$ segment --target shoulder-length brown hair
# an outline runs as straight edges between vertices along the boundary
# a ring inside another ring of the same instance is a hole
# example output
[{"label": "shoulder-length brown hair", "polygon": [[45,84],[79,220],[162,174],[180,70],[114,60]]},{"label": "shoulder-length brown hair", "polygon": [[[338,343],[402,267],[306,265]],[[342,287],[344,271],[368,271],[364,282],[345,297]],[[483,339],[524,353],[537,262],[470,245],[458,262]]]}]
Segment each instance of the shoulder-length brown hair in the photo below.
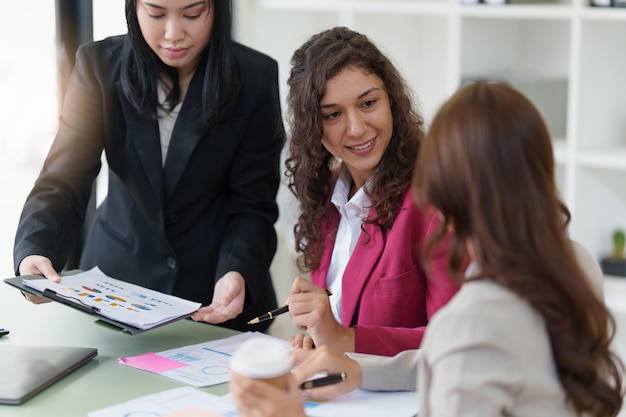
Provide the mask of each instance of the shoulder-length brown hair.
[{"label": "shoulder-length brown hair", "polygon": [[578,263],[566,229],[571,215],[560,200],[554,178],[553,154],[548,130],[540,114],[527,98],[505,83],[479,82],[461,88],[438,112],[423,143],[414,177],[415,195],[419,203],[429,202],[442,213],[445,225],[454,229],[455,253],[451,260],[451,267],[459,278],[461,274],[461,255],[466,242],[471,244],[474,258],[482,273],[473,279],[490,279],[499,283],[525,300],[544,318],[559,378],[569,401],[578,412],[588,412],[595,416],[615,416],[620,409],[622,401],[622,364],[608,348],[615,331],[614,321],[601,300],[596,296]]},{"label": "shoulder-length brown hair", "polygon": [[294,54],[291,61],[292,67],[289,79],[288,114],[291,130],[288,157],[286,161],[286,174],[289,188],[298,199],[300,214],[294,229],[296,251],[300,253],[297,265],[305,271],[318,267],[325,243],[322,228],[332,209],[328,204],[333,184],[333,172],[339,162],[323,146],[321,142],[323,131],[320,107],[320,101],[325,93],[327,81],[349,66],[355,66],[382,79],[390,100],[393,123],[393,132],[391,140],[381,160],[374,171],[370,189],[366,191],[371,199],[375,215],[366,221],[387,229],[391,227],[401,206],[404,194],[410,186],[411,176],[419,145],[423,135],[423,119],[414,108],[410,90],[405,81],[388,58],[364,35],[342,27],[336,27],[311,36]]}]

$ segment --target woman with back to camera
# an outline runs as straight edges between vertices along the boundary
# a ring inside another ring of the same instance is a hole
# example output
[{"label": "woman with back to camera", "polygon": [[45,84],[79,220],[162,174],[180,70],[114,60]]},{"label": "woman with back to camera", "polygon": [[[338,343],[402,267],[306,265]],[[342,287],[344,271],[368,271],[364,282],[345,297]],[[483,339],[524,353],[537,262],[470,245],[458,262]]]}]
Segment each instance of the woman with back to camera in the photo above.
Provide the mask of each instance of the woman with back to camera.
[{"label": "woman with back to camera", "polygon": [[[268,270],[277,245],[273,224],[279,215],[275,198],[279,183],[279,159],[284,136],[279,102],[276,61],[231,40],[232,6],[230,0],[125,0],[128,34],[81,45],[66,95],[59,130],[35,186],[26,201],[18,227],[14,251],[15,268],[18,274],[39,274],[56,281],[83,224],[93,181],[101,168],[100,158],[103,149],[109,168],[107,197],[97,210],[82,249],[81,270],[96,266],[112,277],[205,304],[192,318],[243,330],[250,329],[246,321],[277,306]],[[256,327],[258,331],[266,328],[267,322]]]},{"label": "woman with back to camera", "polygon": [[[445,268],[447,253],[444,247],[434,256],[429,271],[421,267],[419,248],[426,235],[436,228],[437,220],[428,209],[416,209],[409,190],[414,163],[423,135],[423,119],[415,109],[410,90],[390,60],[364,35],[343,27],[335,27],[312,36],[293,54],[288,97],[291,130],[287,168],[290,189],[299,201],[300,214],[294,229],[299,265],[303,271],[311,271],[312,282],[296,277],[287,302],[294,326],[308,333],[295,336],[294,347],[309,347],[329,344],[341,350],[393,355],[403,350],[418,347],[427,324],[434,313],[451,298],[458,288],[448,277]],[[329,298],[324,291],[327,287],[333,292]]]},{"label": "woman with back to camera", "polygon": [[[479,82],[463,87],[439,110],[421,147],[414,177],[414,192],[419,206],[426,204],[434,206],[444,221],[439,236],[452,229],[454,253],[450,260],[451,271],[462,287],[453,299],[441,309],[429,324],[420,350],[404,352],[392,358],[363,355],[350,358],[339,352],[324,348],[313,352],[303,350],[294,354],[294,361],[301,362],[290,377],[288,392],[234,375],[230,387],[237,407],[246,416],[303,416],[302,396],[297,388],[299,383],[319,372],[348,372],[346,382],[307,391],[310,396],[329,398],[357,387],[381,390],[418,390],[420,417],[476,416],[561,417],[585,416],[614,417],[619,413],[623,399],[623,364],[609,348],[615,332],[614,320],[590,283],[587,268],[576,256],[576,249],[566,233],[570,214],[560,199],[554,179],[554,162],[550,136],[541,115],[528,99],[509,85],[501,83]],[[473,259],[468,269],[464,267],[465,253]],[[271,404],[280,404],[286,412],[275,412]]]}]

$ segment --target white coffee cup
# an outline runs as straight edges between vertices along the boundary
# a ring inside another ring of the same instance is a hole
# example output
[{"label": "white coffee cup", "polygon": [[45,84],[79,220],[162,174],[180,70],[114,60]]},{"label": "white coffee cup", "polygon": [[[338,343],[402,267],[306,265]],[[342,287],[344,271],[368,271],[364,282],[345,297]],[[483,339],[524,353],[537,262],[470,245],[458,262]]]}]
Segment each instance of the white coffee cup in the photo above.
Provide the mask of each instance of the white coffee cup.
[{"label": "white coffee cup", "polygon": [[279,341],[264,337],[256,337],[247,340],[235,351],[230,361],[230,367],[233,372],[245,377],[264,380],[282,389],[287,389],[287,381],[286,377],[292,366],[287,347]]}]

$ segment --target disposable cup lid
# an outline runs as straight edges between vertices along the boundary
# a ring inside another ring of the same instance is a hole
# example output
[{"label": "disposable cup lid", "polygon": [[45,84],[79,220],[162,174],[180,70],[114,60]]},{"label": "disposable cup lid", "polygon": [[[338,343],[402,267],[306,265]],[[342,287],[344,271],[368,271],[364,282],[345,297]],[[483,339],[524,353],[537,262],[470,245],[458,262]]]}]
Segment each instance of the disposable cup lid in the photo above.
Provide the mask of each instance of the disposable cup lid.
[{"label": "disposable cup lid", "polygon": [[273,339],[262,337],[256,337],[245,341],[235,352],[231,358],[230,363],[230,369],[241,375],[252,378],[272,378],[287,373],[291,368],[291,360],[288,353],[288,349],[284,345]]}]

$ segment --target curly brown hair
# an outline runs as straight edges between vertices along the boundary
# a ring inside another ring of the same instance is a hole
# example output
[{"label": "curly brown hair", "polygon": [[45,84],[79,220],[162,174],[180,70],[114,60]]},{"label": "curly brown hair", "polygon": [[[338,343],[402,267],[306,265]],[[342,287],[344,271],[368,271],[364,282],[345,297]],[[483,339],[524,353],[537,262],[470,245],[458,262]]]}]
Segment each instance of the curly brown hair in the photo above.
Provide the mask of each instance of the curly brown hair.
[{"label": "curly brown hair", "polygon": [[570,213],[560,199],[554,179],[554,159],[549,133],[540,113],[526,97],[505,83],[478,82],[461,88],[438,112],[422,145],[414,179],[414,195],[419,203],[427,203],[437,208],[444,217],[442,228],[453,226],[453,254],[449,263],[457,281],[463,281],[463,250],[470,241],[481,273],[472,279],[490,279],[509,289],[528,302],[544,319],[558,375],[570,403],[579,414],[608,417],[618,414],[622,403],[622,362],[609,350],[615,329],[614,320],[602,301],[594,293],[587,278],[579,265],[567,231]]},{"label": "curly brown hair", "polygon": [[415,108],[411,91],[406,82],[392,63],[367,36],[343,27],[336,27],[311,36],[294,54],[291,61],[292,66],[288,84],[288,118],[291,127],[289,149],[289,155],[285,163],[289,188],[299,201],[300,214],[294,229],[296,251],[300,253],[297,263],[301,270],[308,271],[319,266],[321,255],[326,242],[322,232],[325,223],[334,209],[329,203],[334,181],[333,173],[340,163],[322,144],[323,132],[320,101],[325,94],[327,81],[349,66],[353,66],[380,77],[390,100],[393,124],[393,133],[389,144],[370,180],[371,187],[365,191],[372,201],[373,216],[364,221],[388,230],[393,224],[401,206],[403,196],[410,186],[412,174],[420,143],[424,135],[424,120]]}]

